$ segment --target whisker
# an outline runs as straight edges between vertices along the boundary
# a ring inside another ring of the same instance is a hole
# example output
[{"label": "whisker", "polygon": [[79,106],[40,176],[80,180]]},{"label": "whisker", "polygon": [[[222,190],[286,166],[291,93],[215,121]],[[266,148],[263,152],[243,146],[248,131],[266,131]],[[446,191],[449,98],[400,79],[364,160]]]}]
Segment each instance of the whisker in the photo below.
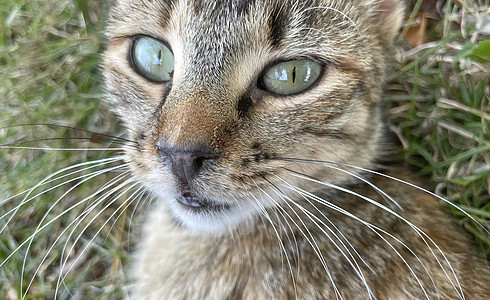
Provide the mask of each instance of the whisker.
[{"label": "whisker", "polygon": [[[287,199],[298,207],[301,211],[305,213],[309,218],[327,237],[346,259],[359,277],[363,282],[371,298],[375,298],[360,267],[352,254],[341,238],[324,222],[319,218],[315,215],[303,207],[298,203],[285,195],[286,199]],[[320,210],[309,200],[305,196],[298,193],[311,205],[320,213],[322,217],[326,219],[333,228],[339,232],[339,233],[365,265],[370,269],[372,273],[377,274],[367,263],[343,234],[327,216]],[[326,227],[330,233],[341,243],[342,247],[346,250],[350,257],[350,259],[345,255],[343,251],[336,243],[324,230]],[[289,188],[294,190],[293,186],[283,179],[276,175],[276,177],[280,180]],[[311,218],[314,218],[324,226],[321,226]]]},{"label": "whisker", "polygon": [[[119,219],[121,218],[122,214],[126,211],[127,207],[122,210],[113,222],[113,223],[108,231],[108,233],[105,239],[106,242],[109,237],[110,233],[116,224]],[[139,191],[137,195],[135,196],[134,197],[138,199],[137,203],[139,203],[139,202],[144,195],[146,191],[145,190],[143,187],[141,187],[136,191]],[[134,210],[133,211],[134,213]]]},{"label": "whisker", "polygon": [[343,12],[333,7],[329,6],[316,6],[314,7],[309,7],[303,10],[303,12],[305,12],[309,10],[318,9],[323,9],[327,10],[332,11],[338,14],[348,21],[348,23],[349,23],[354,27],[358,34],[362,33],[361,32],[356,23],[347,15]]},{"label": "whisker", "polygon": [[[279,228],[280,230],[281,228],[280,233],[284,232],[289,242],[289,244],[294,244],[296,252],[294,253],[300,254],[299,247],[296,237],[292,228],[290,224],[284,216],[282,213],[279,217],[279,213],[275,207],[272,207],[272,211],[274,214],[278,223]],[[296,260],[297,264],[297,271],[298,277],[300,274],[300,259],[299,255],[295,255]],[[282,216],[282,218],[286,224],[287,228],[284,226],[282,221],[281,220],[281,216]],[[281,250],[281,260],[283,260],[283,254]],[[254,180],[254,182],[257,188],[259,187],[257,185]],[[289,234],[289,233],[290,232],[292,236],[292,240]],[[243,186],[244,190],[246,190],[246,186]],[[259,211],[255,205],[253,206]],[[250,203],[253,205],[253,202]],[[251,193],[248,194],[252,195]],[[289,232],[288,231],[289,228]]]},{"label": "whisker", "polygon": [[[289,229],[293,238],[296,251],[296,254],[292,253],[296,257],[296,261],[298,265],[297,268],[296,273],[297,271],[298,276],[300,276],[300,265],[299,248],[296,237],[295,235],[292,227],[288,221],[285,215],[275,207],[273,207],[272,210],[275,216],[278,223],[279,229],[281,229],[280,233],[282,237],[282,232],[284,232],[289,243],[292,244],[292,241],[289,235],[288,230]],[[282,224],[281,217],[285,224],[286,224],[287,228]],[[283,260],[283,254],[281,251],[281,260]]]},{"label": "whisker", "polygon": [[286,237],[290,244],[292,244],[292,242],[287,229],[282,224],[282,223],[279,218],[280,218],[279,214],[281,215],[288,228],[290,233],[291,233],[293,239],[296,252],[296,256],[297,268],[297,276],[300,276],[300,257],[299,253],[300,253],[299,247],[296,236],[294,233],[292,226],[290,224],[283,214],[281,214],[274,206],[273,210],[275,214],[278,219],[280,224],[284,229],[284,231],[286,235]]},{"label": "whisker", "polygon": [[[280,197],[284,200],[286,200],[292,203],[297,207],[315,224],[337,249],[347,261],[356,273],[364,283],[371,298],[373,294],[372,293],[362,272],[360,268],[349,249],[345,245],[342,241],[328,225],[321,220],[316,216],[288,196],[275,185],[273,183],[266,179],[269,183],[279,190],[281,194]],[[350,258],[345,254],[344,250],[340,247],[336,243],[327,232],[325,232],[324,228],[327,228],[329,232],[333,234],[347,252],[349,254]],[[313,205],[311,206],[315,207],[333,226],[333,223],[317,208]],[[324,227],[320,226],[312,217],[319,221]],[[275,175],[278,179],[284,182],[286,182],[278,176]],[[290,208],[294,213],[294,209],[287,203],[286,203]],[[309,233],[308,227],[301,221],[305,227]],[[301,220],[301,218],[295,213],[296,216]],[[311,201],[306,200],[311,204]]]},{"label": "whisker", "polygon": [[[27,238],[19,245],[1,262],[0,263],[0,267],[2,267],[12,256],[18,252],[20,248],[21,248],[33,239],[36,234],[46,228],[62,216],[76,207],[82,204],[85,201],[80,201],[68,209],[67,209],[51,220],[41,227],[36,230],[32,235]],[[110,169],[114,169],[124,167],[122,166],[119,166],[108,169],[105,169],[100,172],[100,174],[99,173],[94,176],[94,177],[110,171]],[[85,198],[88,199],[89,197]]]},{"label": "whisker", "polygon": [[[81,149],[79,148],[56,148],[36,147],[32,147],[12,146],[4,146],[0,145],[0,149],[15,149],[34,150],[55,151],[81,151]],[[122,148],[86,148],[82,150],[85,151],[122,151],[126,149]]]},{"label": "whisker", "polygon": [[[30,140],[22,140],[15,142],[5,144],[1,144],[0,146],[9,147],[15,147],[15,145],[25,144],[30,143],[34,143],[52,141],[66,141],[89,142],[94,142],[94,139],[90,137],[55,137],[51,138],[34,139]],[[126,141],[122,141],[111,139],[97,139],[97,142],[110,142],[110,144],[129,145],[127,146],[135,147],[127,143]],[[108,147],[106,148],[108,149],[112,149],[114,148]]]},{"label": "whisker", "polygon": [[[411,223],[407,223],[414,229],[425,244],[432,254],[450,282],[454,289],[458,292],[458,290],[454,285],[451,279],[447,273],[445,269],[428,243],[426,239],[427,237],[431,243],[437,248],[439,253],[442,255],[449,267],[457,281],[458,286],[461,293],[462,293],[462,288],[460,285],[456,275],[451,265],[446,256],[442,250],[426,233],[413,224]],[[395,203],[398,204],[393,198],[363,177],[351,172],[347,171],[343,169],[332,166],[326,166],[333,169],[338,170],[357,178],[373,187],[383,198],[387,198],[391,200]],[[401,218],[405,223],[408,220]],[[401,217],[395,214],[393,214],[399,218]],[[416,227],[414,228],[410,225],[412,225]],[[388,211],[391,213],[393,211]],[[288,171],[295,172],[290,170]],[[426,238],[422,237],[425,236]]]},{"label": "whisker", "polygon": [[[320,202],[328,207],[353,218],[361,222],[367,226],[371,228],[372,227],[376,229],[394,239],[402,245],[409,251],[411,252],[425,270],[431,279],[434,285],[435,284],[431,277],[429,272],[425,266],[414,252],[404,243],[396,237],[380,228],[353,215],[344,210],[337,206],[327,201],[301,189],[297,188],[299,191],[303,192],[309,196],[314,198],[314,200],[319,200]],[[348,190],[343,189],[342,187],[331,184],[328,184],[333,188],[355,195],[355,196],[366,200],[364,196],[358,194]],[[424,234],[437,248],[437,244],[430,239],[425,233],[412,224],[414,227],[411,226],[414,231],[417,232],[425,243],[425,239],[418,233]],[[446,257],[442,251],[438,248],[439,251],[444,258],[456,279],[459,286],[459,281],[453,270],[451,265]],[[412,269],[402,257],[399,253],[397,253],[407,266],[415,277],[418,283],[421,284],[418,278],[415,274]],[[386,242],[387,242],[392,249],[396,252],[398,252],[383,237],[376,233],[376,234]],[[459,291],[454,285],[450,277],[449,278],[446,272],[447,277],[457,292]],[[402,218],[410,227],[411,223],[407,221]],[[425,294],[426,294],[425,290],[421,285],[421,287]],[[446,270],[439,263],[442,269],[442,270]],[[440,262],[434,254],[433,254],[438,262]],[[313,179],[305,178],[304,179],[312,180]],[[438,288],[435,285],[436,290]],[[461,297],[464,299],[464,296]]]},{"label": "whisker", "polygon": [[333,166],[326,166],[328,167],[335,170],[342,172],[362,181],[363,182],[367,184],[371,187],[380,195],[386,200],[389,200],[388,203],[393,203],[398,209],[403,210],[403,207],[394,199],[385,192],[372,183],[368,180],[362,176],[352,172],[350,172],[344,169],[335,167]]},{"label": "whisker", "polygon": [[[327,186],[332,187],[341,191],[348,193],[365,200],[374,205],[397,217],[408,225],[413,229],[426,245],[431,252],[434,257],[451,284],[458,294],[463,292],[458,278],[451,264],[446,256],[440,247],[423,231],[414,224],[410,222],[406,219],[394,211],[379,203],[369,198],[356,193],[344,188],[329,183],[323,182],[308,175],[292,170],[286,169],[291,172],[292,172],[294,176],[314,182]],[[427,242],[428,239],[431,243],[443,257],[456,281],[457,288],[453,281],[448,274],[446,270],[437,257]],[[386,196],[392,198],[389,196],[383,192]],[[460,297],[464,299],[464,295]],[[327,165],[326,165],[328,167],[332,167]],[[381,191],[378,187],[377,189]]]},{"label": "whisker", "polygon": [[404,184],[424,192],[446,203],[461,212],[489,235],[490,235],[490,231],[486,229],[483,225],[474,218],[463,209],[450,201],[439,195],[410,182],[376,171],[361,167],[344,163],[328,162],[330,161],[313,160],[283,157],[273,158],[279,160],[299,162],[314,164],[331,165],[338,165],[352,168],[356,169],[373,174],[393,180]]},{"label": "whisker", "polygon": [[[128,228],[128,240],[131,234],[132,226],[133,219],[138,210],[140,202],[141,202],[141,198],[140,198],[135,205],[132,211],[132,213],[130,217],[130,220]],[[146,199],[142,201],[144,202],[142,203],[154,201],[152,200],[156,197],[153,197],[150,201],[149,197],[150,199],[151,194],[147,194],[145,198]],[[129,253],[129,249],[128,247],[128,251]]]},{"label": "whisker", "polygon": [[[102,195],[89,207],[80,214],[63,232],[64,233],[69,227],[73,227],[70,233],[66,239],[65,243],[61,251],[59,276],[62,276],[64,271],[64,267],[66,264],[70,254],[73,249],[83,233],[91,224],[94,219],[88,224],[73,243],[73,245],[70,249],[70,251],[64,259],[66,250],[68,243],[73,235],[75,231],[84,219],[100,204],[112,195],[117,192],[123,187],[128,185],[130,183],[134,181],[130,176],[130,178],[121,183],[117,186],[106,192]],[[105,210],[109,206],[113,204],[118,198],[121,195],[132,187],[121,193],[117,196],[100,211],[97,216]],[[71,267],[75,266],[81,256],[85,252],[82,252],[78,258],[71,266]],[[57,289],[55,295],[55,299],[56,299],[58,292],[59,285],[58,287],[60,277],[58,277],[57,285]],[[92,195],[86,199],[91,198],[95,195]],[[127,173],[130,174],[129,170]],[[115,180],[114,184],[117,182]],[[134,187],[136,184],[133,184]]]},{"label": "whisker", "polygon": [[[286,259],[291,277],[296,298],[297,298],[297,291],[296,280],[294,276],[294,274],[291,263],[290,264],[289,256],[282,240],[280,237],[279,233],[273,223],[268,212],[267,211],[260,201],[252,194],[250,194],[255,200],[261,211],[263,216],[268,220],[272,227],[277,237],[280,248],[284,254]],[[251,178],[261,195],[265,192],[264,190],[259,187],[253,178]]]},{"label": "whisker", "polygon": [[[81,181],[70,188],[53,203],[48,210],[44,215],[40,221],[33,234],[29,237],[30,241],[26,249],[26,253],[24,257],[22,268],[21,277],[21,295],[22,293],[22,286],[26,262],[29,251],[35,236],[36,236],[44,221],[48,216],[49,214],[60,201],[64,199],[66,195],[67,195],[72,191],[85,182],[95,177],[100,175],[111,171],[115,169],[126,167],[125,165],[116,166],[92,173],[89,177]],[[61,216],[59,215],[50,221],[51,222],[59,218]]]},{"label": "whisker", "polygon": [[[263,191],[269,199],[271,201],[274,203],[275,207],[279,208],[293,223],[296,227],[305,238],[310,245],[322,264],[323,267],[332,284],[337,298],[343,299],[332,277],[329,269],[319,247],[310,231],[303,221],[290,205],[285,201],[288,206],[293,212],[306,230],[310,238],[306,235],[299,225],[298,225],[287,211],[280,205],[267,193]],[[278,196],[282,198],[282,191],[276,186],[266,178],[263,175],[262,178],[268,182],[274,189],[273,189]]]},{"label": "whisker", "polygon": [[[65,272],[65,276],[63,271],[68,259],[76,244],[78,242],[82,235],[93,222],[97,218],[109,207],[115,202],[124,194],[139,184],[140,183],[136,182],[121,192],[102,208],[88,223],[81,231],[77,237],[73,242],[72,246],[69,250],[63,263],[61,264],[60,273],[56,287],[56,295],[60,287],[59,286],[60,282],[64,282],[66,276],[72,269],[81,256],[89,247],[102,230],[121,209],[125,209],[136,199],[134,195],[140,192],[143,188],[142,186],[138,189],[115,210],[100,227],[98,231],[94,235],[77,257],[75,261],[69,269]],[[134,180],[130,179],[125,182],[125,184],[131,183]],[[65,253],[66,248],[63,248],[62,253]]]},{"label": "whisker", "polygon": [[[127,170],[123,172],[115,177],[111,179],[100,187],[99,187],[97,191],[88,197],[85,197],[90,200],[92,199],[101,192],[112,187],[113,186],[123,178],[132,172],[129,170]],[[84,211],[84,212],[90,208],[86,207]],[[90,205],[90,201],[89,200],[88,205]],[[126,164],[127,167],[130,164]],[[94,201],[97,202],[97,200]]]},{"label": "whisker", "polygon": [[[32,188],[16,194],[12,196],[0,201],[0,205],[1,205],[28,192],[31,192],[38,187],[42,186],[69,176],[94,168],[107,164],[118,161],[123,160],[123,157],[117,157],[115,158],[110,158],[102,159],[94,161],[86,162],[68,167],[70,169],[78,167],[82,165],[86,165],[95,164],[95,165],[88,167],[75,171],[69,173],[49,180],[44,181],[46,178],[41,181]],[[67,170],[67,168],[55,172],[51,175],[59,174]],[[0,220],[10,213],[8,212],[2,216],[0,216]],[[38,197],[44,193],[40,193],[32,198]],[[60,185],[56,186],[59,187]]]},{"label": "whisker", "polygon": [[[89,213],[105,199],[98,200],[88,208],[81,212],[82,213],[68,224],[58,236],[54,242],[52,242],[51,246],[39,264],[39,266],[36,270],[25,292],[24,297],[26,296],[28,291],[40,269],[42,265],[49,255],[49,253],[53,250],[55,246],[62,237],[69,229],[74,224],[78,222],[78,220]],[[95,192],[91,195],[85,198],[73,205],[69,208],[58,215],[56,218],[60,217],[66,213],[71,210],[92,198],[99,193],[110,186],[107,183],[105,186],[100,188]],[[117,181],[122,180],[123,176],[127,175],[131,172],[126,170],[126,172],[111,180],[112,181],[111,186],[117,183]],[[63,251],[61,254],[61,260],[63,257]],[[109,191],[109,196],[115,189],[113,191]],[[28,251],[27,249],[26,254],[27,256]],[[37,234],[35,232],[33,235]]]},{"label": "whisker", "polygon": [[[11,215],[7,221],[0,231],[0,235],[2,233],[17,213],[22,206],[26,203],[30,201],[39,195],[39,194],[33,197],[29,198],[30,194],[36,189],[40,186],[44,185],[50,178],[54,177],[58,174],[62,173],[66,171],[77,167],[80,166],[94,164],[91,162],[86,162],[84,163],[76,164],[60,170],[46,177],[35,185],[34,187],[28,190],[28,192],[23,198],[20,204],[19,203],[16,207],[0,217],[0,219],[4,218],[7,215],[11,213]],[[113,158],[109,159],[112,160],[116,161],[117,160]],[[46,192],[53,189],[54,188],[50,188]],[[103,166],[103,163],[99,164]],[[60,185],[64,185],[66,183],[64,183]],[[40,194],[44,194],[44,191],[43,193]],[[106,170],[108,169],[103,169]]]},{"label": "whisker", "polygon": [[[88,206],[82,211],[80,215],[77,219],[80,219],[74,227],[75,229],[82,222],[84,217],[91,213],[94,209],[106,199],[112,195],[116,192],[121,188],[130,183],[132,179],[131,178],[127,179],[128,174],[130,174],[129,170],[112,179],[97,190],[96,192],[85,198],[81,201],[85,201],[89,200]],[[96,199],[93,204],[89,201],[101,193],[101,192],[106,191]],[[121,183],[115,187],[114,186],[124,179],[126,180]],[[63,253],[62,251],[61,257],[63,257]],[[71,236],[73,232],[68,236],[71,237]]]},{"label": "whisker", "polygon": [[318,202],[332,209],[356,220],[360,222],[369,228],[389,246],[397,255],[403,262],[407,267],[416,280],[419,285],[426,296],[427,299],[430,299],[427,294],[427,293],[420,280],[413,270],[412,268],[399,252],[394,248],[392,244],[381,235],[378,231],[384,234],[393,239],[399,243],[412,254],[426,271],[429,275],[429,277],[434,285],[435,285],[433,280],[425,266],[412,249],[402,241],[395,236],[384,230],[368,222],[363,220],[339,207],[317,196],[310,193],[299,188],[296,188],[298,192],[302,193],[313,200]]},{"label": "whisker", "polygon": [[16,124],[7,126],[0,128],[1,129],[6,129],[25,126],[39,126],[52,127],[63,128],[81,132],[89,133],[96,136],[101,136],[109,138],[116,139],[127,142],[134,143],[135,143],[135,141],[125,138],[118,136],[110,135],[106,133],[100,133],[81,128],[63,125],[58,124],[40,123],[34,123],[32,124]]}]

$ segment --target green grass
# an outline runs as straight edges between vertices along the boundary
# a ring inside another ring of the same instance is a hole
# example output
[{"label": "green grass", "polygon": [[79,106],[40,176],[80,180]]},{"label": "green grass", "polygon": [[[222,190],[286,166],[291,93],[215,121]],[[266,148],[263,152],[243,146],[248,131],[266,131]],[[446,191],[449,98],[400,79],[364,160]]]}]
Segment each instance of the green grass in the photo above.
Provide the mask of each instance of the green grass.
[{"label": "green grass", "polygon": [[[0,200],[5,199],[36,185],[38,181],[62,168],[77,163],[105,157],[109,154],[83,150],[87,148],[101,148],[109,145],[100,137],[76,130],[54,126],[24,126],[4,127],[20,124],[55,124],[81,128],[97,132],[117,133],[119,128],[115,117],[99,104],[103,93],[100,73],[98,68],[103,41],[104,12],[106,8],[101,1],[9,1],[1,0],[0,5],[1,34],[0,45],[0,129],[0,144],[27,147],[52,148],[78,148],[78,151],[58,151],[7,149],[0,149]],[[122,287],[126,279],[119,262],[127,259],[127,236],[118,234],[120,227],[119,222],[109,235],[110,223],[94,242],[76,268],[66,278],[66,285],[80,295],[90,293],[90,298],[108,296],[118,299],[122,298]],[[35,228],[52,203],[79,181],[74,182],[38,198],[20,210],[0,238],[0,261],[4,260]],[[27,260],[23,286],[24,290],[53,241],[85,206],[76,211],[66,214],[52,224],[49,229],[39,233],[34,241]],[[52,286],[56,283],[60,258],[58,249],[49,255],[29,292],[28,299],[48,299],[52,297]],[[20,296],[20,270],[23,263],[24,248],[0,268],[0,294],[14,300]],[[51,216],[61,213],[63,209],[75,204],[112,178],[115,174],[99,177],[79,186],[63,200],[64,205],[55,207]],[[82,236],[74,254],[79,254],[92,237],[90,233]],[[0,204],[0,215],[13,208],[22,198]],[[107,213],[90,226],[88,231],[93,233],[102,225]],[[60,299],[70,298],[63,287]],[[0,220],[0,226],[5,225],[5,220]],[[117,280],[119,285],[112,284]]]},{"label": "green grass", "polygon": [[[117,120],[99,101],[103,94],[98,66],[103,42],[104,13],[107,8],[103,1],[90,0],[40,1],[17,0],[13,1],[0,0],[0,101],[0,145],[6,145],[60,148],[76,148],[80,150],[56,152],[41,150],[0,149],[0,201],[36,185],[38,181],[64,167],[80,162],[108,157],[110,153],[91,152],[83,149],[107,146],[103,138],[86,132],[55,126],[18,126],[6,128],[11,125],[44,123],[70,126],[116,135],[121,131]],[[399,156],[432,178],[436,192],[463,208],[488,229],[490,213],[489,179],[490,167],[490,132],[488,36],[478,31],[471,22],[472,17],[488,17],[483,7],[465,6],[466,26],[456,21],[464,9],[448,1],[446,8],[427,33],[427,42],[419,52],[405,46],[401,37],[398,55],[400,62],[387,86],[388,114],[390,126],[399,138],[403,147]],[[82,298],[99,299],[121,299],[126,295],[125,284],[129,278],[121,266],[128,263],[128,250],[136,240],[127,234],[130,217],[123,214],[112,229],[109,223],[65,280],[69,290]],[[42,196],[20,210],[5,232],[0,235],[0,262],[30,235],[52,203],[68,189],[81,181],[75,181],[63,188]],[[29,253],[23,285],[24,290],[53,241],[81,211],[68,213],[54,222],[49,229],[38,234]],[[28,294],[28,299],[50,299],[57,279],[61,248],[49,255]],[[0,293],[7,299],[18,299],[20,292],[20,268],[24,258],[21,251],[0,268]],[[62,201],[66,204],[55,208],[53,216],[87,196],[115,175],[109,174],[80,185]],[[489,256],[489,236],[458,211],[448,207],[448,212],[456,216],[461,225],[474,235],[485,256]],[[81,251],[112,211],[108,211],[94,223],[82,237],[71,260]],[[22,198],[0,204],[0,215],[13,208]],[[66,299],[71,296],[62,288],[59,299]],[[80,138],[91,139],[84,142]]]},{"label": "green grass", "polygon": [[[463,208],[488,229],[490,210],[489,176],[490,172],[490,107],[489,103],[490,91],[490,42],[488,34],[478,30],[478,21],[490,22],[488,7],[478,7],[475,3],[466,5],[464,10],[459,6],[448,0],[441,20],[428,30],[427,36],[431,39],[417,49],[401,48],[399,54],[400,65],[387,88],[387,98],[390,102],[388,115],[391,127],[397,134],[403,145],[403,149],[400,154],[405,161],[419,168],[421,173],[430,175],[435,185],[435,192]],[[458,217],[462,225],[475,236],[486,257],[490,255],[490,237],[481,228],[458,210],[451,208],[451,213]],[[461,18],[466,21],[461,24]]]}]

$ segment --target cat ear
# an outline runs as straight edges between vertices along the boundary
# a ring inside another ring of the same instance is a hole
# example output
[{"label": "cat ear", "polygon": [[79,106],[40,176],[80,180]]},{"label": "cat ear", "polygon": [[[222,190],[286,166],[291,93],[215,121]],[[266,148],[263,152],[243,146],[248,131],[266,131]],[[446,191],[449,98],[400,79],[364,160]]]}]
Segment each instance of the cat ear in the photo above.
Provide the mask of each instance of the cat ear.
[{"label": "cat ear", "polygon": [[397,0],[379,0],[375,2],[375,8],[374,15],[375,20],[378,25],[379,34],[382,40],[391,44],[398,33],[401,26],[404,16],[404,8],[403,1]]}]

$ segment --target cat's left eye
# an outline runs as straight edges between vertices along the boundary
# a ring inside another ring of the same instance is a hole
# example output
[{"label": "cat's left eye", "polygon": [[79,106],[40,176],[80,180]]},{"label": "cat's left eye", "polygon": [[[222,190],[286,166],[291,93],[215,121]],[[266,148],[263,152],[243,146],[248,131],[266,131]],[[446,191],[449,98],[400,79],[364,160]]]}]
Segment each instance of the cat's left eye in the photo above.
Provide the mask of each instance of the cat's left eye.
[{"label": "cat's left eye", "polygon": [[141,37],[136,40],[132,52],[132,59],[135,66],[141,75],[155,82],[163,82],[170,81],[172,78],[174,70],[174,56],[170,49],[163,43],[155,39],[148,37]]},{"label": "cat's left eye", "polygon": [[292,60],[278,63],[267,69],[261,79],[262,88],[274,94],[281,95],[293,95],[304,91],[312,85],[318,78],[323,67],[318,63],[312,60],[303,59],[301,60]]}]

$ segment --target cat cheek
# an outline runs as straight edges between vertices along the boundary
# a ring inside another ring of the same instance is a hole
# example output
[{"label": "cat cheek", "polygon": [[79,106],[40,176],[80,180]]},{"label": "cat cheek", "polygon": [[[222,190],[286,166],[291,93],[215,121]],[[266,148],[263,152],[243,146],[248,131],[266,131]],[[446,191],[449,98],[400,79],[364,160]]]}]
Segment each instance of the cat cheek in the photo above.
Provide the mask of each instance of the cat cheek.
[{"label": "cat cheek", "polygon": [[125,161],[128,162],[131,173],[150,191],[158,195],[165,195],[164,199],[170,198],[167,195],[176,194],[175,187],[175,183],[172,176],[168,173],[166,162],[156,155],[151,153],[147,148],[141,152],[133,151],[127,151],[125,155]]}]

